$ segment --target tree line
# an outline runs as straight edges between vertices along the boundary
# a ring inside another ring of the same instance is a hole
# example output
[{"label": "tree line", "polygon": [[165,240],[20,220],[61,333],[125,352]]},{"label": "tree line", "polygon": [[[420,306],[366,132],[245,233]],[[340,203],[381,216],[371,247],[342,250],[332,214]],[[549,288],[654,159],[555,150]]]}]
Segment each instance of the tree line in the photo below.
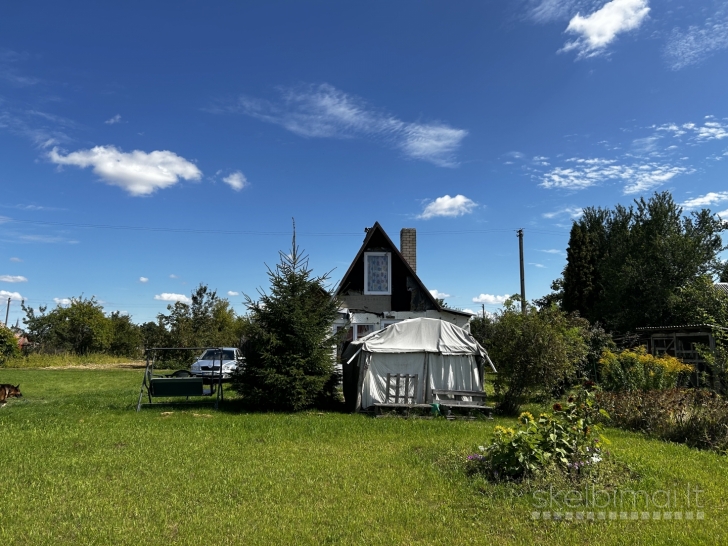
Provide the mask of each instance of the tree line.
[{"label": "tree line", "polygon": [[220,297],[205,285],[201,285],[191,293],[190,303],[176,302],[167,306],[167,313],[159,313],[157,321],[135,324],[130,316],[119,312],[106,313],[101,303],[93,296],[72,298],[68,305],[57,304],[51,311],[45,305],[36,309],[24,305],[26,334],[30,342],[29,350],[42,353],[69,353],[81,355],[93,353],[102,353],[133,358],[142,358],[146,347],[180,347],[239,346],[246,319],[236,314],[227,299]]}]

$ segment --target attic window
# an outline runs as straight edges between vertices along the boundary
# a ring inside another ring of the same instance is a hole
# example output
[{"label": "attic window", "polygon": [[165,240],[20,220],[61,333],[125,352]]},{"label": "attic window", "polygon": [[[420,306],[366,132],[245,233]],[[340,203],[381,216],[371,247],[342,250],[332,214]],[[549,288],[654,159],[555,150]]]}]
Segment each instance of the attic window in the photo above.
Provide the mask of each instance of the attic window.
[{"label": "attic window", "polygon": [[364,252],[364,295],[391,295],[391,253],[385,252]]}]

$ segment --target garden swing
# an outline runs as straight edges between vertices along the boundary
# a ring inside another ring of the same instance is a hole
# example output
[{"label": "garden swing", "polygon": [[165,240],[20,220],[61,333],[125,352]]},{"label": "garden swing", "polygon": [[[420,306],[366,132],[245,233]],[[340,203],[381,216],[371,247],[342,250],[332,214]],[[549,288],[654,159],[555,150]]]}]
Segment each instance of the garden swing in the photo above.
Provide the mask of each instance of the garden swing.
[{"label": "garden swing", "polygon": [[[162,404],[179,404],[188,403],[192,404],[207,403],[214,404],[214,408],[218,410],[219,402],[223,400],[223,348],[215,347],[203,347],[199,348],[150,348],[145,350],[146,364],[137,406],[137,412],[144,406]],[[179,370],[167,375],[154,375],[154,367],[157,356],[161,351],[206,351],[209,350],[220,351],[220,364],[218,372],[203,376],[197,376],[184,369]],[[174,402],[168,401],[154,402],[154,398],[172,398],[178,398],[183,397],[187,399],[183,402]],[[209,401],[198,399],[190,401],[190,397],[210,397]],[[145,391],[148,398],[148,403],[142,403]]]}]

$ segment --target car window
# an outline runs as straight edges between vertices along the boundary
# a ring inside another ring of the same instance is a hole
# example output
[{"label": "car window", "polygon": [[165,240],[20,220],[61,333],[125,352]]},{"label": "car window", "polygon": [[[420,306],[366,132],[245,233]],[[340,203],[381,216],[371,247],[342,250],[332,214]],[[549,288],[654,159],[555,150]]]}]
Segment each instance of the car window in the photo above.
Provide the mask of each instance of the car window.
[{"label": "car window", "polygon": [[[220,350],[206,350],[200,358],[199,360],[220,360]],[[235,351],[231,350],[223,350],[223,360],[235,360]]]}]

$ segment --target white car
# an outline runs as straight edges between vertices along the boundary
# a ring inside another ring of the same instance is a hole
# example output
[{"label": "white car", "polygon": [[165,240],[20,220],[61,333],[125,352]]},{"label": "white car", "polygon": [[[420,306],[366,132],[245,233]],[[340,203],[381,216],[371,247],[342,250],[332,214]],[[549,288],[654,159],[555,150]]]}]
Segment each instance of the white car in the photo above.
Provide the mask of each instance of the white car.
[{"label": "white car", "polygon": [[[220,374],[221,353],[221,349],[207,349],[192,365],[190,371],[193,376],[216,376]],[[243,366],[244,360],[239,348],[226,347],[222,349],[222,373],[223,379],[229,379],[234,371]]]}]

